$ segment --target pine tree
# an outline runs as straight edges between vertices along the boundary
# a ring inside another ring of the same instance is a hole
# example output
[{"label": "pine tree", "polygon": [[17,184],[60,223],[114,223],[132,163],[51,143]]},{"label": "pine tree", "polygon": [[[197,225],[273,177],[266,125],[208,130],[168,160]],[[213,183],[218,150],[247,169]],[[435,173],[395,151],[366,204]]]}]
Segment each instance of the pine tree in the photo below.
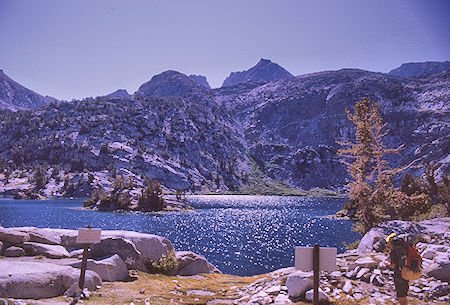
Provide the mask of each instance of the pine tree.
[{"label": "pine tree", "polygon": [[382,140],[387,134],[386,126],[379,112],[379,104],[371,102],[367,97],[355,104],[354,112],[346,111],[348,117],[355,126],[355,142],[345,141],[337,142],[346,148],[338,149],[339,160],[347,166],[347,171],[351,177],[349,197],[350,201],[349,208],[356,210],[356,216],[359,220],[357,230],[364,234],[374,226],[384,221],[395,218],[406,219],[405,212],[414,212],[419,207],[427,204],[426,195],[408,196],[393,186],[393,176],[402,172],[411,165],[400,168],[390,168],[385,158],[387,154],[399,154],[403,146],[394,149],[386,148]]}]

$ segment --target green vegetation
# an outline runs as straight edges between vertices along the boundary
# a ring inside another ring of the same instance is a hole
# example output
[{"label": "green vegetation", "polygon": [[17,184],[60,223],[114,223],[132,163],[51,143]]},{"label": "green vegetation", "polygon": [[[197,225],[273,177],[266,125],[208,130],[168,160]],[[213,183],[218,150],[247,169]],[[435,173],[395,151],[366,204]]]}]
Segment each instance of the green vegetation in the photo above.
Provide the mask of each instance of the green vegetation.
[{"label": "green vegetation", "polygon": [[150,261],[146,263],[146,267],[150,273],[155,273],[168,275],[172,272],[178,268],[178,262],[175,255],[175,251],[171,251],[168,255],[162,255],[162,256],[158,262],[151,260]]},{"label": "green vegetation", "polygon": [[144,179],[144,185],[140,187],[141,193],[137,196],[133,194],[140,188],[136,186],[131,177],[125,178],[123,176],[117,175],[114,180],[112,189],[109,193],[102,189],[95,189],[92,194],[91,198],[87,199],[83,203],[85,207],[94,207],[99,210],[108,211],[123,210],[160,211],[165,209],[167,207],[163,196],[160,182],[156,179]]},{"label": "green vegetation", "polygon": [[141,195],[138,198],[138,205],[141,211],[161,211],[167,207],[164,199],[162,195],[161,183],[156,179],[151,180],[147,179],[144,182],[144,186],[141,191]]},{"label": "green vegetation", "polygon": [[249,157],[249,164],[251,168],[251,174],[248,185],[241,188],[236,191],[229,193],[231,194],[254,195],[268,195],[291,196],[299,196],[322,197],[339,197],[343,195],[341,195],[333,191],[329,190],[316,188],[308,191],[304,190],[295,189],[291,187],[291,186],[284,182],[274,180],[269,178],[251,157]]}]

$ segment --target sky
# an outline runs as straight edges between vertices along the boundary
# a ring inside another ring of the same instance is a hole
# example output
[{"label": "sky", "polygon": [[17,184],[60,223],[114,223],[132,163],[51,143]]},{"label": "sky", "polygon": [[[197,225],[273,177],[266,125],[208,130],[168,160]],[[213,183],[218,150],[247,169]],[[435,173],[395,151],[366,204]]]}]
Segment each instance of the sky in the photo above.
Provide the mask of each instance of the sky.
[{"label": "sky", "polygon": [[246,70],[263,58],[271,59],[295,75],[345,68],[358,68],[372,71],[387,72],[406,62],[437,61],[450,60],[450,1],[446,0],[338,0],[272,0],[195,0],[127,1],[79,0],[75,1],[53,0],[30,1],[16,0],[0,0],[0,68],[10,77],[24,86],[41,94],[65,100],[108,94],[122,87],[133,93],[154,75],[169,69],[184,73],[205,75],[212,87],[219,87],[230,72]]}]

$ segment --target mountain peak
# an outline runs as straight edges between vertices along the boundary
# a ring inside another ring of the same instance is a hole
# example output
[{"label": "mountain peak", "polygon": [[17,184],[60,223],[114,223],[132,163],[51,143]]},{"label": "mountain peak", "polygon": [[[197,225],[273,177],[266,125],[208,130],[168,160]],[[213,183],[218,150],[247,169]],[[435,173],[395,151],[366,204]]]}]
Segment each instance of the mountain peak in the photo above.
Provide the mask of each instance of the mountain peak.
[{"label": "mountain peak", "polygon": [[172,70],[168,70],[152,77],[151,80],[141,85],[138,90],[135,94],[139,96],[178,96],[182,97],[196,91],[202,91],[206,90],[204,87],[193,80],[186,75],[177,71]]},{"label": "mountain peak", "polygon": [[268,59],[261,58],[257,64],[251,68],[247,70],[238,72],[232,72],[224,81],[222,87],[233,86],[242,83],[250,81],[268,81],[266,82],[275,81],[281,79],[293,77],[293,75],[286,70],[284,68]]},{"label": "mountain peak", "polygon": [[31,90],[26,88],[12,79],[3,72],[3,70],[0,70],[0,109],[9,109],[15,111],[22,109],[35,109],[49,104],[58,100],[48,96],[43,96]]}]

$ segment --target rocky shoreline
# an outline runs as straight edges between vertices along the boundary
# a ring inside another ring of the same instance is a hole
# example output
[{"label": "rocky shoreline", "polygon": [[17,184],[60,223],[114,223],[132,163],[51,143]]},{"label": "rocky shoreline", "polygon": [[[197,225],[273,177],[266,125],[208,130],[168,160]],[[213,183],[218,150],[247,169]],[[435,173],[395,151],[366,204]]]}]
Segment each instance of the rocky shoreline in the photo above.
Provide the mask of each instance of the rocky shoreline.
[{"label": "rocky shoreline", "polygon": [[[312,273],[286,268],[252,278],[245,278],[248,284],[229,287],[221,294],[206,285],[215,277],[221,276],[220,271],[199,254],[182,251],[176,252],[168,239],[155,235],[125,231],[103,231],[100,243],[94,245],[90,251],[86,284],[88,290],[97,292],[86,292],[85,297],[100,295],[110,286],[103,284],[136,280],[136,273],[155,271],[152,266],[169,275],[166,280],[177,282],[182,279],[186,281],[204,279],[206,287],[194,293],[204,294],[201,299],[207,301],[194,304],[273,304],[284,305],[307,302],[311,299]],[[395,292],[392,281],[392,272],[386,265],[387,254],[383,252],[381,240],[390,232],[414,234],[420,241],[416,244],[423,256],[424,277],[410,283],[409,298],[413,304],[448,304],[450,297],[449,277],[450,273],[450,218],[440,218],[416,223],[401,221],[391,221],[374,228],[363,237],[358,248],[338,255],[337,260],[338,270],[330,273],[322,272],[320,277],[321,297],[324,301],[334,304],[395,304]],[[80,245],[76,244],[76,230],[21,227],[23,228],[0,228],[0,251],[3,256],[0,260],[0,298],[5,298],[2,304],[40,304],[32,299],[51,298],[66,293],[66,301],[77,294],[73,291],[79,274]],[[180,288],[180,283],[172,292],[171,300],[178,300],[179,304],[189,304],[182,300],[190,296]],[[145,297],[145,290],[142,297],[138,297],[128,304],[160,304],[150,297]],[[86,299],[84,303],[89,304],[90,300]],[[161,305],[165,303],[161,297]],[[27,299],[21,303],[20,299]],[[207,278],[204,274],[210,274]]]}]

